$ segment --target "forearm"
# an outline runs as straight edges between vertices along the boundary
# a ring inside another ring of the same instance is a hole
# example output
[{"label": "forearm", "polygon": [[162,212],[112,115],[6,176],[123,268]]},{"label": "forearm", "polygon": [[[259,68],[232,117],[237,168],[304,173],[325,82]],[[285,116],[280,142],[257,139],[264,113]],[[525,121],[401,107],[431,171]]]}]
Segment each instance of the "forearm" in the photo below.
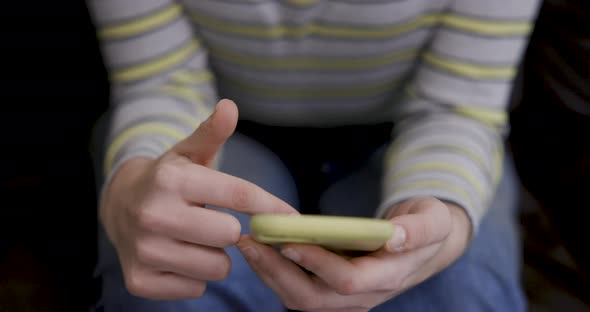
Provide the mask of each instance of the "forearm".
[{"label": "forearm", "polygon": [[207,67],[207,53],[194,36],[188,20],[184,17],[181,6],[174,1],[166,0],[147,1],[125,0],[110,1],[96,0],[89,0],[88,3],[97,28],[104,60],[109,73],[112,87],[112,104],[110,125],[104,162],[104,172],[108,177],[126,160],[137,157],[156,158],[175,143],[188,135],[209,115],[217,97],[212,81],[212,76]]},{"label": "forearm", "polygon": [[441,18],[440,25],[428,48],[422,55],[422,62],[407,90],[407,97],[399,104],[393,143],[389,150],[384,177],[384,196],[380,212],[382,213],[401,201],[420,196],[431,196],[457,205],[465,209],[476,232],[480,220],[486,211],[502,171],[504,136],[507,132],[507,117],[506,108],[514,76],[534,20],[538,4],[535,0],[517,2],[506,0],[492,2],[459,0],[451,3],[449,9]]}]

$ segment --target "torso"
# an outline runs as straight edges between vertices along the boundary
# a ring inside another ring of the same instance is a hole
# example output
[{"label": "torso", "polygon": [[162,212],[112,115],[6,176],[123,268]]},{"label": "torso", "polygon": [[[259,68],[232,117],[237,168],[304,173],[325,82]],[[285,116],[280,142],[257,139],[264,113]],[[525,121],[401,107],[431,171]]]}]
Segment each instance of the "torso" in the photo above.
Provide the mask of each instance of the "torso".
[{"label": "torso", "polygon": [[211,69],[216,73],[220,94],[240,101],[242,114],[264,122],[266,117],[274,123],[297,120],[307,124],[372,123],[390,119],[389,112],[399,95],[398,91],[411,74],[420,51],[429,41],[439,12],[445,7],[447,1],[419,0],[406,1],[394,0],[336,0],[330,1],[298,0],[284,1],[262,0],[183,0],[186,12],[193,22],[195,31],[209,52]]}]

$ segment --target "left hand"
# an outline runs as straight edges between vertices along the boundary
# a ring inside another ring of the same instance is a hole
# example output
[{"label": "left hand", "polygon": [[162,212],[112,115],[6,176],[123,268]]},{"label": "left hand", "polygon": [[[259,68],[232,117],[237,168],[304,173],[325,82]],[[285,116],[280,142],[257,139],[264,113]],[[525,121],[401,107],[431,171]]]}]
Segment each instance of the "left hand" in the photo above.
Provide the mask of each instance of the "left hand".
[{"label": "left hand", "polygon": [[[287,244],[281,247],[281,254],[270,246],[258,243],[248,236],[243,236],[239,242],[238,247],[252,268],[289,309],[307,311],[366,311],[394,297],[447,267],[463,253],[470,239],[471,224],[463,209],[450,203],[445,203],[433,198],[416,198],[401,203],[392,209],[389,219],[394,225],[394,234],[391,240],[381,249],[364,256],[348,259],[315,245],[303,244]],[[314,273],[310,276],[296,264]]]}]

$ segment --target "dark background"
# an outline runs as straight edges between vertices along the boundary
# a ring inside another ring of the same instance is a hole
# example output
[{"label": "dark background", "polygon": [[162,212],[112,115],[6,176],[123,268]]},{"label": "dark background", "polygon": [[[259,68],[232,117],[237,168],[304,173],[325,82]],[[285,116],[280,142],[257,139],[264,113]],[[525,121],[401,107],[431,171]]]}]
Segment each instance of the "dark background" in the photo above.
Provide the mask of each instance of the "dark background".
[{"label": "dark background", "polygon": [[5,3],[0,11],[0,63],[0,276],[0,311],[84,311],[95,295],[96,285],[91,279],[95,255],[95,235],[96,229],[95,190],[89,154],[89,136],[95,119],[106,109],[108,96],[106,74],[101,61],[95,35],[83,1],[11,1],[10,7]]},{"label": "dark background", "polygon": [[[95,301],[100,283],[92,277],[96,254],[96,194],[89,150],[89,141],[94,121],[107,109],[108,95],[107,76],[101,60],[95,34],[83,1],[64,0],[31,2],[15,1],[0,11],[0,150],[0,311],[85,311]],[[590,174],[590,160],[585,153],[590,145],[588,117],[580,114],[566,104],[577,101],[583,105],[589,103],[585,88],[571,81],[580,81],[590,89],[590,43],[588,5],[585,1],[564,1],[550,0],[544,9],[522,72],[515,104],[512,146],[529,195],[523,203],[523,234],[526,239],[524,281],[534,311],[573,310],[583,311],[589,306],[590,289],[564,247],[573,252],[580,263],[587,263],[586,234],[580,234],[580,228],[586,229],[590,207],[586,199]],[[556,86],[547,78],[556,76],[563,82]],[[563,94],[577,95],[577,100],[564,99]]]}]

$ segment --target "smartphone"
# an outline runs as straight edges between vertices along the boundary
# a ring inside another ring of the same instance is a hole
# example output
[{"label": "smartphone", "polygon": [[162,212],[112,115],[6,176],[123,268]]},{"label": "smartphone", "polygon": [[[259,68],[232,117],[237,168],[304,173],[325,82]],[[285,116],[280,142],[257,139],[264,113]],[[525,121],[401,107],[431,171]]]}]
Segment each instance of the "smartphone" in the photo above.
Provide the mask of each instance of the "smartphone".
[{"label": "smartphone", "polygon": [[253,237],[256,241],[266,244],[299,243],[315,244],[336,251],[374,251],[380,248],[392,237],[394,225],[387,220],[368,218],[314,215],[289,216],[285,215],[262,214],[251,217],[250,228]]}]

